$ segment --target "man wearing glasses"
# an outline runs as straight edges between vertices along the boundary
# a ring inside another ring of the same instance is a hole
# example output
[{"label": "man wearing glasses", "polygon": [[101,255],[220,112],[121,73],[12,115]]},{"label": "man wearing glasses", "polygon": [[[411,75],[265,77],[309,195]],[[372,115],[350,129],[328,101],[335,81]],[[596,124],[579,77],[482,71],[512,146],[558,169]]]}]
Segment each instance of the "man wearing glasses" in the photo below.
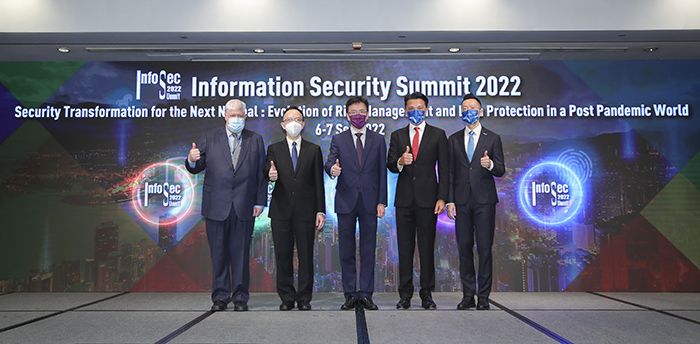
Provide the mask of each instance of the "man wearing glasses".
[{"label": "man wearing glasses", "polygon": [[225,115],[226,125],[212,129],[204,133],[197,144],[193,143],[185,165],[189,173],[196,174],[206,169],[206,174],[203,181],[201,213],[206,221],[207,236],[210,247],[213,272],[212,291],[213,311],[222,311],[226,309],[229,302],[233,301],[235,311],[247,311],[249,295],[249,253],[255,219],[261,214],[267,203],[267,183],[262,173],[265,162],[265,150],[262,136],[245,128],[246,116],[246,106],[242,101],[235,99],[227,101]]},{"label": "man wearing glasses", "polygon": [[[351,127],[347,130],[332,137],[328,158],[324,169],[331,178],[337,179],[335,205],[338,221],[339,251],[345,302],[341,307],[342,311],[353,309],[359,304],[367,310],[379,309],[372,299],[374,283],[377,218],[383,218],[387,202],[386,159],[386,145],[383,136],[367,129],[368,101],[362,97],[352,97],[346,103],[346,111]],[[359,220],[359,244],[360,256],[359,287],[357,281],[355,228]]]},{"label": "man wearing glasses", "polygon": [[398,290],[400,298],[396,309],[409,309],[414,290],[413,279],[413,260],[416,242],[420,259],[420,288],[421,306],[425,309],[436,309],[436,305],[432,298],[432,292],[435,288],[435,272],[434,257],[437,216],[443,212],[448,195],[449,165],[449,150],[446,134],[442,129],[429,125],[424,121],[429,99],[419,91],[404,97],[405,107],[409,122],[407,126],[394,131],[391,135],[387,166],[390,171],[398,174],[395,198],[399,269],[399,283]]},{"label": "man wearing glasses", "polygon": [[[268,147],[264,176],[270,181],[275,182],[268,214],[271,224],[277,268],[277,292],[282,302],[278,308],[283,311],[292,310],[296,301],[299,310],[311,310],[312,291],[314,282],[313,246],[315,230],[322,229],[325,221],[325,201],[323,171],[323,157],[319,146],[300,137],[305,124],[304,118],[299,108],[292,106],[285,111],[281,125],[286,134],[286,138]],[[295,242],[296,243],[298,262],[298,290],[294,286],[294,273],[293,258]]]},{"label": "man wearing glasses", "polygon": [[[504,157],[501,140],[499,135],[481,126],[480,118],[484,115],[480,100],[472,94],[466,94],[461,104],[462,111],[461,116],[467,127],[449,136],[450,156],[450,184],[447,208],[448,217],[455,220],[455,231],[458,247],[463,298],[456,308],[460,311],[475,307],[479,310],[488,310],[490,307],[488,299],[492,284],[492,249],[495,229],[495,210],[498,200],[494,177],[502,177],[505,173]],[[478,283],[476,278],[473,253],[474,237],[476,241],[479,262]],[[478,300],[475,305],[474,296],[477,296]]]}]

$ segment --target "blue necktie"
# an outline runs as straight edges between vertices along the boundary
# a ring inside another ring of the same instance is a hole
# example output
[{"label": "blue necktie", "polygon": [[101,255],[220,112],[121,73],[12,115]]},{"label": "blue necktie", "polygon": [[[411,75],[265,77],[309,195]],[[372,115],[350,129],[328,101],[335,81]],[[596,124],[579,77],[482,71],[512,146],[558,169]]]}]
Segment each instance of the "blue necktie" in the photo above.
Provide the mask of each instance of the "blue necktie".
[{"label": "blue necktie", "polygon": [[291,157],[294,171],[296,171],[296,168],[298,159],[298,155],[297,148],[296,149],[297,143],[295,142],[292,143],[292,148]]},{"label": "blue necktie", "polygon": [[475,132],[470,130],[469,133],[470,136],[469,137],[467,149],[468,158],[471,163],[472,159],[474,151],[474,136]]}]

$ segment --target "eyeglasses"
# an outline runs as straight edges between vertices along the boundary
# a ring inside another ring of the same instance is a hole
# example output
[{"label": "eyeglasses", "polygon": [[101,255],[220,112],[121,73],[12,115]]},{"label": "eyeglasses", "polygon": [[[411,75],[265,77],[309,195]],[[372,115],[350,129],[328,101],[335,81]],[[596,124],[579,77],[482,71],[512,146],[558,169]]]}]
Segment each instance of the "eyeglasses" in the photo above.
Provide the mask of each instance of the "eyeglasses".
[{"label": "eyeglasses", "polygon": [[305,120],[301,117],[296,117],[298,118],[288,118],[283,120],[284,123],[289,123],[293,121],[299,123],[301,123]]},{"label": "eyeglasses", "polygon": [[362,110],[356,111],[358,110],[354,110],[347,113],[350,115],[356,115],[360,114],[363,115],[367,114],[367,110]]},{"label": "eyeglasses", "polygon": [[462,109],[463,111],[472,110],[476,110],[478,111],[482,109],[479,107],[463,107]]}]

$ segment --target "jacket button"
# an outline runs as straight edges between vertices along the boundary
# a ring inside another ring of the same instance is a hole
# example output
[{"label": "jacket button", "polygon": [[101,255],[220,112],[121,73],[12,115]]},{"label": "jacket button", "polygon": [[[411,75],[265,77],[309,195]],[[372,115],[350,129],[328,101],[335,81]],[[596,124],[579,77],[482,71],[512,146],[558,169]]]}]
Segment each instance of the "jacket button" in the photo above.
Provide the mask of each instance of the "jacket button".
[{"label": "jacket button", "polygon": [[359,186],[355,189],[359,190],[361,188]]}]

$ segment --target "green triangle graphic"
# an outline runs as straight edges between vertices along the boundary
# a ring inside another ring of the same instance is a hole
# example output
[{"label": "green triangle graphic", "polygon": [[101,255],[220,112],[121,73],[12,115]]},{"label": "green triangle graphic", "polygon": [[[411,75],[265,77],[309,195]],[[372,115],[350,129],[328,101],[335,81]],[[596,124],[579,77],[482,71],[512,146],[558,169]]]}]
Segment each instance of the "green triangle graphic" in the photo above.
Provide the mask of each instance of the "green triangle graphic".
[{"label": "green triangle graphic", "polygon": [[679,173],[686,177],[699,191],[700,189],[700,152],[698,152],[683,168]]},{"label": "green triangle graphic", "polygon": [[696,266],[700,268],[700,235],[700,221],[700,191],[682,174],[678,173],[656,196],[640,213]]},{"label": "green triangle graphic", "polygon": [[7,163],[3,164],[0,168],[0,183],[2,183],[18,169],[24,165],[25,161],[29,159],[46,141],[52,138],[51,134],[36,120],[27,120],[9,136],[0,146],[0,154]]},{"label": "green triangle graphic", "polygon": [[0,82],[26,107],[39,107],[85,64],[85,62],[2,62],[0,65]]}]

